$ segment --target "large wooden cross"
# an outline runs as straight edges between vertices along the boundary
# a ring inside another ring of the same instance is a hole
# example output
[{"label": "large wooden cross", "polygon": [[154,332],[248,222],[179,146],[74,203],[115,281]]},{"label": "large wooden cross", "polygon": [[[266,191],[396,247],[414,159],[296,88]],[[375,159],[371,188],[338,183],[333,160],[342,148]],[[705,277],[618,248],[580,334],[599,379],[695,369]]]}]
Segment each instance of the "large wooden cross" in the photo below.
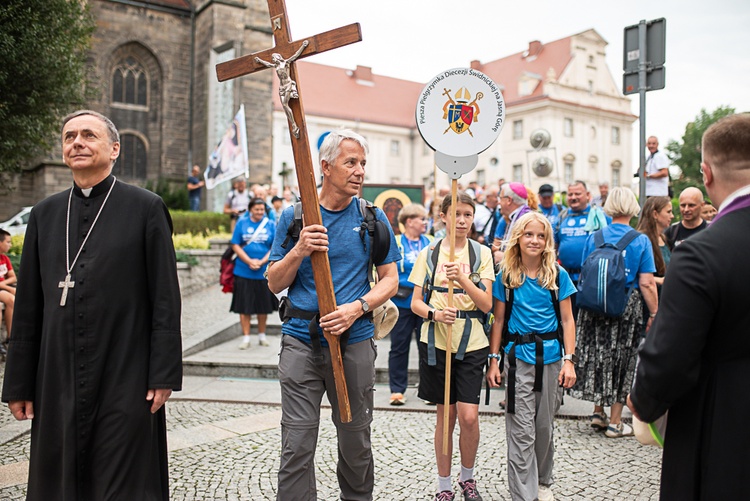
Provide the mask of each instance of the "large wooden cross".
[{"label": "large wooden cross", "polygon": [[[275,47],[216,65],[218,81],[236,78],[270,67],[268,61],[279,61],[273,55],[280,55],[288,66],[289,77],[296,85],[297,97],[290,99],[287,93],[287,102],[293,116],[289,126],[305,225],[322,224],[322,220],[301,95],[300,87],[294,62],[298,58],[303,58],[363,40],[360,25],[356,23],[313,36],[301,41],[292,41],[284,0],[267,0],[275,43]],[[328,256],[323,252],[314,252],[311,257],[321,317],[337,309]],[[340,414],[342,422],[350,422],[352,418],[341,353],[339,337],[324,331],[324,335],[329,345]],[[294,128],[295,122],[299,129],[295,135]]]}]

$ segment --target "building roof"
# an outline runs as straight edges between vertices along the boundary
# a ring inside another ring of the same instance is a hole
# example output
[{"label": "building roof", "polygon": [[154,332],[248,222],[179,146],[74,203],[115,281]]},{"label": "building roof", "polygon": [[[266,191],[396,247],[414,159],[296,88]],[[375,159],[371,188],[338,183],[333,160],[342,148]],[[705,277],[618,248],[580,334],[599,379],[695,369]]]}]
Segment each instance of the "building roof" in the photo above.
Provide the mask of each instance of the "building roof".
[{"label": "building roof", "polygon": [[[425,84],[373,74],[370,67],[358,66],[355,70],[351,70],[302,61],[296,64],[300,89],[306,114],[339,119],[410,128],[416,127],[415,112],[418,97]],[[278,78],[273,78],[274,109],[282,110],[278,94]]]},{"label": "building roof", "polygon": [[[478,61],[472,61],[471,67],[483,72],[498,83],[503,86],[503,95],[506,105],[509,106],[530,100],[534,100],[544,96],[544,79],[554,71],[554,79],[560,76],[572,59],[572,52],[571,43],[573,36],[563,38],[543,45],[540,41],[531,41],[527,49],[509,56],[482,64]],[[524,78],[539,81],[531,93],[522,96],[519,92],[519,82]]]}]

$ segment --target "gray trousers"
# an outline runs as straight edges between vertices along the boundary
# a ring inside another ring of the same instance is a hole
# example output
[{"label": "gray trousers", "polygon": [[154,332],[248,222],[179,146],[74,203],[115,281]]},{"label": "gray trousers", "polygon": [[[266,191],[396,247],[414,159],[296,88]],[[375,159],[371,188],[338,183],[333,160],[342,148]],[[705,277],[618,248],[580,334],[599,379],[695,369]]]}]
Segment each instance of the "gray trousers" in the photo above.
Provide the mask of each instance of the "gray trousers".
[{"label": "gray trousers", "polygon": [[372,419],[376,348],[372,339],[347,346],[344,355],[344,367],[352,416],[351,423],[341,423],[335,386],[328,347],[323,348],[325,363],[319,367],[313,363],[311,346],[289,335],[283,335],[279,363],[279,374],[282,404],[282,445],[278,483],[277,501],[317,500],[314,458],[318,435],[322,397],[326,392],[332,409],[332,419],[337,429],[338,445],[337,477],[341,491],[340,500],[371,501],[374,484],[374,465],[371,447],[370,426]]},{"label": "gray trousers", "polygon": [[[506,414],[506,438],[508,446],[508,482],[512,500],[535,501],[538,496],[538,488],[540,484],[550,486],[553,482],[554,445],[553,441],[554,417],[561,404],[562,390],[558,384],[557,378],[562,366],[562,361],[544,365],[542,392],[533,392],[535,366],[517,359],[516,377],[515,414]],[[508,362],[506,357],[505,369],[507,374]]]}]

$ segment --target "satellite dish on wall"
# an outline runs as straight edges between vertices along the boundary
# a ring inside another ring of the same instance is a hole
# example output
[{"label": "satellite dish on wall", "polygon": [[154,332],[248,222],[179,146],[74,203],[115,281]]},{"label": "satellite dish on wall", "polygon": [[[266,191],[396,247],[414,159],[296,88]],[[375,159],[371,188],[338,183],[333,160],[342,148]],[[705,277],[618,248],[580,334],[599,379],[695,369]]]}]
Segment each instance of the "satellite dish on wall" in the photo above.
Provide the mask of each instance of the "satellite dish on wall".
[{"label": "satellite dish on wall", "polygon": [[539,177],[545,177],[551,174],[553,170],[553,164],[552,160],[547,157],[540,157],[533,162],[532,171]]},{"label": "satellite dish on wall", "polygon": [[538,129],[531,133],[530,139],[530,143],[533,148],[537,150],[548,147],[551,141],[551,135],[547,130],[543,129]]}]

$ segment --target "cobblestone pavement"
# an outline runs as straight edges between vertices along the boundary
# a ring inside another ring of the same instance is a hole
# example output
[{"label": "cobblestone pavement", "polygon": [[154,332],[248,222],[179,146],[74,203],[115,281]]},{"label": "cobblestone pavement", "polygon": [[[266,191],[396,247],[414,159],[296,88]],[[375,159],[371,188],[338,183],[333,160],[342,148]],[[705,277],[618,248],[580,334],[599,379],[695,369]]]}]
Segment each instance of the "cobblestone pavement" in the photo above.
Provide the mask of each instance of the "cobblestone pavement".
[{"label": "cobblestone pavement", "polygon": [[[558,500],[610,500],[657,499],[660,467],[660,450],[639,445],[633,438],[609,439],[591,429],[585,420],[557,419],[555,435],[556,455],[554,492]],[[170,451],[171,500],[250,500],[275,499],[280,442],[280,427],[276,424],[261,430],[235,434],[227,438],[200,437],[199,444]],[[434,495],[435,471],[432,441],[435,419],[434,412],[376,411],[372,428],[376,473],[375,500],[427,500]],[[233,420],[257,420],[269,415],[278,422],[279,408],[275,406],[237,403],[173,401],[167,404],[170,439],[176,432],[191,437],[204,433],[201,427],[209,423],[225,428]],[[476,467],[476,476],[480,490],[486,500],[508,500],[504,417],[495,415],[481,415],[480,422],[482,436]],[[337,455],[335,429],[330,420],[329,411],[323,410],[316,460],[319,500],[338,499],[335,463]],[[24,435],[0,446],[0,465],[28,460],[29,436]],[[25,486],[17,485],[0,489],[0,500],[25,499]],[[453,477],[457,478],[459,458],[454,453]]]}]

